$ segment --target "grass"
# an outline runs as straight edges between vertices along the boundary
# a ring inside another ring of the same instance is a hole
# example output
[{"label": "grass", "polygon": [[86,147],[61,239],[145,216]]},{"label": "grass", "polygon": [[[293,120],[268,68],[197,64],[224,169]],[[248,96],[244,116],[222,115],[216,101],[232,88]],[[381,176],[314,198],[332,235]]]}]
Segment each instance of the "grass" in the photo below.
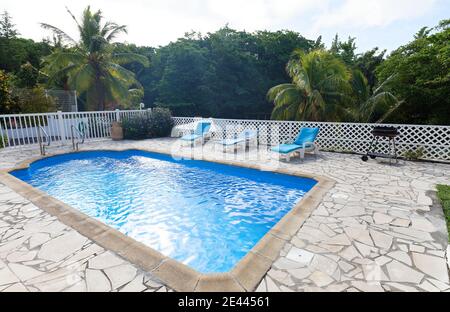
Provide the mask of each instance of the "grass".
[{"label": "grass", "polygon": [[449,235],[449,242],[450,240],[450,185],[438,185],[437,188],[438,194],[437,194],[440,200],[441,201],[447,224],[447,228]]}]

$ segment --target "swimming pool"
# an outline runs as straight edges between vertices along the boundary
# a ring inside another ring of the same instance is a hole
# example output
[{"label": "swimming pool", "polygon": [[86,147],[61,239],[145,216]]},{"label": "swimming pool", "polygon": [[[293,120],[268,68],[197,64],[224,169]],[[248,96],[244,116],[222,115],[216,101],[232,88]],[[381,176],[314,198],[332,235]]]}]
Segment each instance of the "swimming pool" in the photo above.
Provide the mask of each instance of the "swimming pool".
[{"label": "swimming pool", "polygon": [[312,179],[196,160],[175,160],[168,155],[135,150],[119,151],[97,151],[68,154],[46,158],[32,163],[28,169],[12,171],[11,174],[88,215],[153,248],[203,273],[228,272],[317,182]]}]

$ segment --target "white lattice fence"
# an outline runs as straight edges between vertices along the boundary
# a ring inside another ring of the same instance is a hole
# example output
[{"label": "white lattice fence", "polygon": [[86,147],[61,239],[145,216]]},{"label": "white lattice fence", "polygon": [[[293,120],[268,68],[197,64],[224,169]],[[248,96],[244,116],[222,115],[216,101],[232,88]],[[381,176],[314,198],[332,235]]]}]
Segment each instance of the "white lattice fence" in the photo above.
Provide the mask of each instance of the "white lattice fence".
[{"label": "white lattice fence", "polygon": [[[231,137],[239,133],[244,129],[254,129],[258,131],[258,141],[260,145],[272,145],[283,143],[292,142],[302,127],[320,127],[318,142],[323,150],[360,153],[366,152],[372,139],[371,132],[374,126],[393,126],[397,128],[400,134],[396,139],[398,154],[402,155],[406,152],[421,149],[423,153],[421,159],[446,161],[450,161],[450,126],[418,125],[382,124],[352,123],[314,122],[288,121],[254,120],[223,119],[213,119],[213,138],[220,138]],[[201,118],[197,117],[174,117],[175,126],[172,136],[179,136],[190,132]],[[389,149],[388,141],[381,139],[376,150],[381,153],[387,153]]]}]

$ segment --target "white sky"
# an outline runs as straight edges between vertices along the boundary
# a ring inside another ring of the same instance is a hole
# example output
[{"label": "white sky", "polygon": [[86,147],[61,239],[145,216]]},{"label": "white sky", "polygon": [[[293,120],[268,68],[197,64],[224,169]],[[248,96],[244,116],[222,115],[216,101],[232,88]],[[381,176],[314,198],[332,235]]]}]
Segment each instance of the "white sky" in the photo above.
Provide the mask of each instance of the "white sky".
[{"label": "white sky", "polygon": [[315,39],[322,34],[325,42],[328,46],[337,32],[343,39],[350,35],[357,38],[357,47],[362,51],[378,46],[383,49],[391,50],[409,41],[422,26],[435,26],[441,19],[450,18],[450,0],[188,0],[184,1],[166,0],[79,0],[75,1],[61,0],[1,0],[0,11],[7,10],[11,15],[19,31],[23,37],[40,40],[50,34],[39,27],[39,23],[43,22],[55,25],[75,37],[77,33],[73,22],[65,9],[66,5],[78,18],[89,3],[94,10],[101,9],[106,19],[128,26],[128,34],[118,40],[142,45],[153,46],[164,45],[183,36],[185,32],[193,30],[203,33],[212,32],[228,23],[230,27],[240,30],[272,30],[287,29],[297,31],[309,39]]}]

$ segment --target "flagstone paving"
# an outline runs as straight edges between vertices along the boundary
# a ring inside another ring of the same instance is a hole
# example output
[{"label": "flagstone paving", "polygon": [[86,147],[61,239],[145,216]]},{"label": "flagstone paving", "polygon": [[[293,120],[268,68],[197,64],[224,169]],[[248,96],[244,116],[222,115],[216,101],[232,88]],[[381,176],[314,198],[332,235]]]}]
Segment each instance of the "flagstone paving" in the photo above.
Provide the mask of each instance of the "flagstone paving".
[{"label": "flagstone paving", "polygon": [[[295,172],[315,173],[334,179],[336,183],[300,229],[284,247],[268,272],[257,287],[256,291],[449,291],[448,238],[442,210],[431,198],[436,184],[450,184],[450,164],[444,164],[400,161],[396,166],[373,160],[365,163],[356,155],[323,153],[318,157],[308,156],[303,163],[295,159],[288,163],[270,160],[265,149],[236,154],[215,152],[210,143],[192,150],[188,147],[181,149],[173,139],[158,139],[135,142],[123,141],[118,142],[106,141],[84,144],[81,149],[110,148],[149,148],[165,152],[176,150],[195,155],[246,163],[261,164],[261,168],[268,170],[277,165]],[[5,186],[0,184],[0,291],[171,291],[153,276],[98,245],[57,220]],[[38,156],[38,149],[26,150],[0,150],[0,168],[9,168],[28,158]],[[60,148],[53,148],[52,152],[57,152]]]}]

